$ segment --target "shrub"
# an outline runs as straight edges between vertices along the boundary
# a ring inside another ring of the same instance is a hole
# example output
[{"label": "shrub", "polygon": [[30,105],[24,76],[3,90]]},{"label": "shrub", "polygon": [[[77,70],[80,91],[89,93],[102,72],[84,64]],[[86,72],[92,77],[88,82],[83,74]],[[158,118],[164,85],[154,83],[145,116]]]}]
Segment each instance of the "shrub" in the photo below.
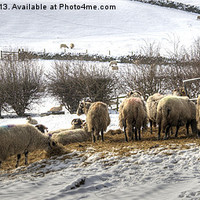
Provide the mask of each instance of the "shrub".
[{"label": "shrub", "polygon": [[36,62],[29,60],[22,61],[18,61],[6,60],[7,61],[2,61],[0,65],[0,77],[1,83],[3,83],[2,87],[3,91],[0,96],[4,99],[4,101],[12,107],[19,116],[23,116],[25,114],[25,110],[29,108],[30,104],[37,101],[41,95],[42,92],[44,88],[42,76],[43,76],[43,72],[41,68],[38,66]]},{"label": "shrub", "polygon": [[97,101],[102,101],[109,104],[110,99],[114,96],[115,92],[115,85],[116,81],[115,76],[113,73],[103,66],[98,67],[94,65],[89,65],[82,62],[77,63],[67,62],[56,62],[54,68],[48,75],[49,83],[48,88],[51,94],[59,99],[61,103],[65,105],[69,112],[72,113],[76,112],[79,103],[83,98],[88,98],[94,102]]}]

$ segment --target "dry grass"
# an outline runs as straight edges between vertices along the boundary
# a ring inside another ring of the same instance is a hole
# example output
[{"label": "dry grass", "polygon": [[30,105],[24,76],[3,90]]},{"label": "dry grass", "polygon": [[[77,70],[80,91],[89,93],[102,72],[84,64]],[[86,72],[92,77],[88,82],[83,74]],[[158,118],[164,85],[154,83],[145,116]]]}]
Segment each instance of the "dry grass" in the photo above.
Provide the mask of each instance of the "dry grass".
[{"label": "dry grass", "polygon": [[[200,145],[200,140],[195,136],[190,135],[188,138],[185,134],[186,132],[185,128],[181,128],[179,132],[178,138],[174,138],[174,136],[167,140],[157,140],[157,130],[155,130],[151,136],[149,129],[141,136],[143,140],[139,141],[133,141],[125,142],[124,135],[122,132],[121,135],[119,130],[113,135],[113,131],[109,131],[105,136],[105,142],[99,141],[93,143],[90,141],[79,143],[75,143],[69,144],[65,146],[66,153],[70,151],[76,150],[80,152],[84,155],[84,153],[90,149],[90,153],[102,152],[102,158],[106,156],[106,152],[111,152],[116,155],[123,156],[129,156],[131,151],[140,149],[145,151],[146,150],[154,148],[164,147],[172,149],[176,149],[176,147],[183,149],[189,148],[187,144],[192,143],[196,143],[194,144]],[[48,159],[50,156],[57,155],[64,152],[59,150],[55,154],[55,152],[47,154],[45,151],[38,151],[33,152],[29,154],[29,164],[36,162],[43,159]],[[16,156],[12,156],[6,161],[2,162],[2,169],[7,170],[14,169],[16,162]],[[20,162],[20,166],[24,166],[24,157],[23,155]]]}]

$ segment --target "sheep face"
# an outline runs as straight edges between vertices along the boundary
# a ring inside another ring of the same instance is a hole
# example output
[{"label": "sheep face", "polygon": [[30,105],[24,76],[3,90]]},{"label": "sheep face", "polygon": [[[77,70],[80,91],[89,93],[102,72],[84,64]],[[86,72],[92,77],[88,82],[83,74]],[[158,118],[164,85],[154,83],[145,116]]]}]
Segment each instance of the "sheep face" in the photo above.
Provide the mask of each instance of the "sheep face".
[{"label": "sheep face", "polygon": [[81,116],[79,115],[83,114],[87,114],[88,111],[90,106],[91,106],[91,102],[87,102],[84,101],[80,102],[80,103],[77,110],[77,115]]},{"label": "sheep face", "polygon": [[127,95],[127,97],[141,97],[143,95],[138,91],[130,91]]},{"label": "sheep face", "polygon": [[80,125],[84,122],[79,118],[75,118],[77,119],[73,119],[71,123],[71,125]]},{"label": "sheep face", "polygon": [[78,107],[77,112],[78,117],[79,116],[83,114],[84,114],[84,102],[81,102]]},{"label": "sheep face", "polygon": [[67,153],[67,152],[63,146],[62,144],[58,143],[52,139],[50,138],[49,137],[49,141],[47,149],[46,148],[47,156],[51,157],[50,156],[58,155],[61,155]]},{"label": "sheep face", "polygon": [[184,88],[180,87],[181,88],[174,89],[172,93],[173,95],[178,96],[186,96],[186,92],[185,92]]},{"label": "sheep face", "polygon": [[39,125],[34,126],[43,133],[45,133],[45,129],[46,131],[47,132],[48,132],[48,128],[45,126],[41,124],[37,124]]}]

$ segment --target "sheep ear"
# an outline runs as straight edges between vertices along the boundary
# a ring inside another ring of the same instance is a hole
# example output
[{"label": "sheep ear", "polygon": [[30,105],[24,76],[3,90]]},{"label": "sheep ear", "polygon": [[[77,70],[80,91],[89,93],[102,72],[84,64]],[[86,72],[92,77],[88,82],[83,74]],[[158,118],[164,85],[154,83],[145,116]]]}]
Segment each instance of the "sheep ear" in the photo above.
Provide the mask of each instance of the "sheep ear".
[{"label": "sheep ear", "polygon": [[56,146],[56,144],[53,140],[52,142],[52,146]]},{"label": "sheep ear", "polygon": [[55,147],[56,146],[56,142],[51,140],[50,142],[49,140],[49,144],[50,148]]}]

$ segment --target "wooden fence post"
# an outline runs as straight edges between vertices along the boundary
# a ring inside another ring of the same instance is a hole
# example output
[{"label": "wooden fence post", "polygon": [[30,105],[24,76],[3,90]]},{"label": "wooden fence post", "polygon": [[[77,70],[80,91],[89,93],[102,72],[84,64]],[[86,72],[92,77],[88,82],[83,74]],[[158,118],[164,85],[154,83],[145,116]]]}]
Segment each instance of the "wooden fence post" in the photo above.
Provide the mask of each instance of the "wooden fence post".
[{"label": "wooden fence post", "polygon": [[119,99],[117,95],[117,103],[116,101],[117,107],[117,112],[119,108]]}]

